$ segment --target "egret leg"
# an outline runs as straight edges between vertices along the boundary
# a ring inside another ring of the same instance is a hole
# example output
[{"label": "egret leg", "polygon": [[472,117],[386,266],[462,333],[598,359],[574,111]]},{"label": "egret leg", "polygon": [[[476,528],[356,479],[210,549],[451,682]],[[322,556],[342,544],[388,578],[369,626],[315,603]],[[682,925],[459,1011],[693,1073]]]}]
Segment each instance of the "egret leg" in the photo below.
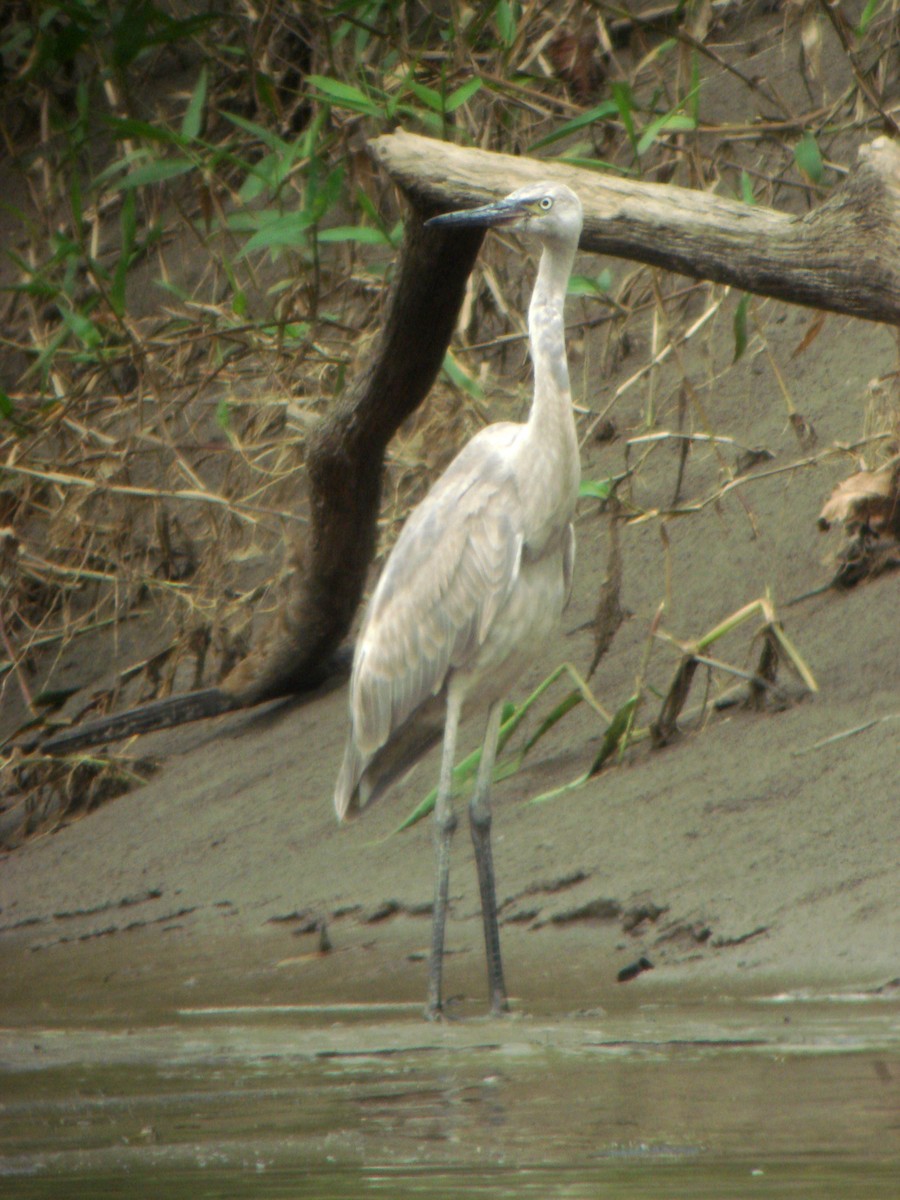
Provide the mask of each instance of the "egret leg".
[{"label": "egret leg", "polygon": [[509,1007],[503,973],[498,924],[495,882],[490,837],[492,818],[490,806],[490,793],[501,722],[502,705],[499,701],[490,707],[476,785],[469,807],[470,828],[475,854],[482,909],[491,1012],[495,1015],[509,1011]]},{"label": "egret leg", "polygon": [[445,927],[449,893],[449,876],[451,841],[457,825],[457,818],[452,806],[452,779],[461,706],[461,699],[451,687],[448,697],[439,784],[434,813],[435,883],[428,993],[425,1015],[430,1020],[438,1019],[442,1013],[442,995],[441,990]]}]

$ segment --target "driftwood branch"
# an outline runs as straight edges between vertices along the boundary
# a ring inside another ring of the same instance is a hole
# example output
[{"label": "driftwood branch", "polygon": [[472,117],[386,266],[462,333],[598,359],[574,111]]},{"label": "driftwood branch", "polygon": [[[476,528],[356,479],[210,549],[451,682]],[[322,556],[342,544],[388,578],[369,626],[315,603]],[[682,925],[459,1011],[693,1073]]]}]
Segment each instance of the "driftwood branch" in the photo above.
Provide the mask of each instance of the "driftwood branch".
[{"label": "driftwood branch", "polygon": [[760,294],[877,321],[900,324],[900,144],[883,136],[860,149],[858,164],[844,183],[820,206],[800,217],[676,186],[634,181],[561,164],[461,147],[401,131],[375,139],[369,147],[374,157],[417,206],[442,210],[468,206],[500,197],[519,185],[545,179],[570,184],[586,207],[582,249],[631,259]]}]

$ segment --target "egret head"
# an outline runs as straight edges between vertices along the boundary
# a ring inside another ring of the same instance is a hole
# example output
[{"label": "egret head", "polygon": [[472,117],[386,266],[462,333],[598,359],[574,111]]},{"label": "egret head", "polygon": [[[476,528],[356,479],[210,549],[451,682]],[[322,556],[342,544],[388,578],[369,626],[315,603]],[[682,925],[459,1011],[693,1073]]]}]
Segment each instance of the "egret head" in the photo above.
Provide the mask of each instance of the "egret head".
[{"label": "egret head", "polygon": [[465,226],[502,227],[533,235],[546,242],[577,243],[583,225],[583,212],[581,203],[576,194],[566,185],[554,183],[538,183],[523,186],[501,200],[476,208],[446,213],[426,221],[427,226]]}]

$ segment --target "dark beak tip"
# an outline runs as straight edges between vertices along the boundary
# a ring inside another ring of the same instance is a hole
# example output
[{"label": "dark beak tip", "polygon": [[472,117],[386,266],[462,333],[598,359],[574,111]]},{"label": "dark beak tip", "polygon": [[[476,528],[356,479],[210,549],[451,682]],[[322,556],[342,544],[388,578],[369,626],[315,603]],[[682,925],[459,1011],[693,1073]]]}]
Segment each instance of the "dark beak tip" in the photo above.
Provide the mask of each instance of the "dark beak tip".
[{"label": "dark beak tip", "polygon": [[455,210],[435,215],[424,222],[425,227],[460,228],[471,227],[488,228],[506,223],[514,219],[519,213],[511,207],[507,207],[502,201],[495,204],[485,205],[470,209]]}]

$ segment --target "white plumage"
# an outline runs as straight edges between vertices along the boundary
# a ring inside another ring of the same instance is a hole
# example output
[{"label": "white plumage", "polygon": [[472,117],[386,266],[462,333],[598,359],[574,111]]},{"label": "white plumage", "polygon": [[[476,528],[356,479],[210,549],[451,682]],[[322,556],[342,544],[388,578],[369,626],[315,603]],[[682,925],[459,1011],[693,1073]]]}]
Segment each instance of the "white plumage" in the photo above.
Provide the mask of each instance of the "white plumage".
[{"label": "white plumage", "polygon": [[581,203],[564,185],[544,184],[522,188],[496,204],[435,218],[433,225],[503,225],[536,235],[544,246],[529,312],[529,329],[535,381],[534,399],[527,423],[497,423],[481,431],[464,447],[407,520],[371,598],[356,645],[350,688],[351,729],[335,792],[335,809],[341,819],[375,799],[444,734],[444,752],[436,811],[437,879],[427,1015],[438,1016],[450,839],[456,823],[449,794],[457,728],[463,704],[470,699],[489,711],[481,768],[470,812],[482,898],[492,1009],[507,1008],[500,958],[489,833],[489,792],[499,726],[500,705],[516,677],[556,627],[570,591],[574,558],[573,518],[579,479],[578,451],[568,378],[563,317],[565,292],[582,225]]}]

